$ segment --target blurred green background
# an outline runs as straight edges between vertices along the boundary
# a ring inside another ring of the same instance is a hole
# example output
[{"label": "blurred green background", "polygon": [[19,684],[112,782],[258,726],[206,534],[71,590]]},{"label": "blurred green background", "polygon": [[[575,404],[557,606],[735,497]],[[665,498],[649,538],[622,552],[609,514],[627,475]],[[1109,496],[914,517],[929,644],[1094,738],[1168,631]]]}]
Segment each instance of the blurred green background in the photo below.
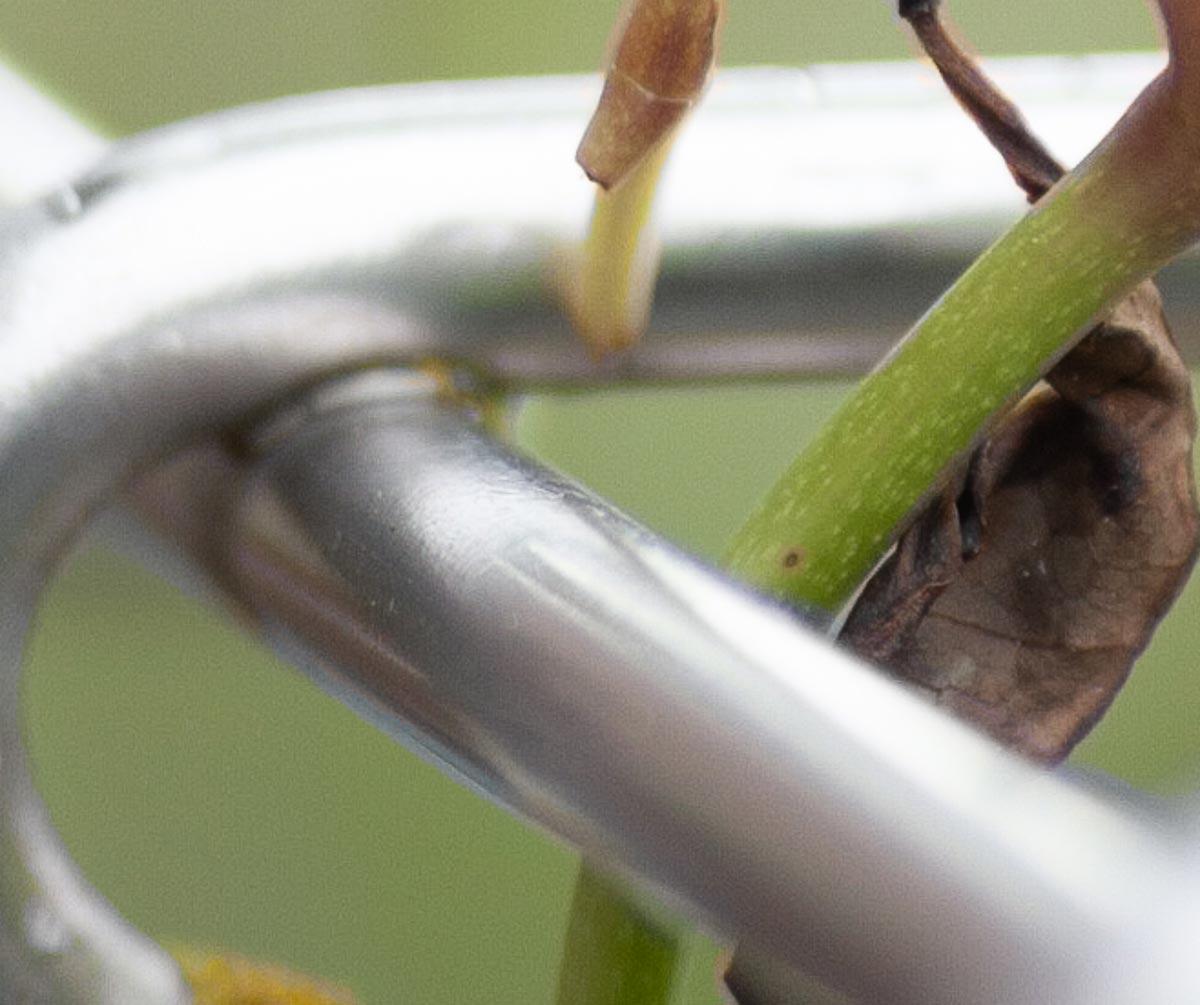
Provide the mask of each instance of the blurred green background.
[{"label": "blurred green background", "polygon": [[[344,980],[369,1004],[514,1005],[549,1003],[576,861],[571,854],[468,794],[348,715],[210,611],[184,599],[123,560],[94,549],[74,558],[47,598],[29,672],[30,741],[40,784],[57,823],[87,873],[135,923],[164,938],[237,949]],[[115,135],[234,103],[305,90],[420,79],[590,70],[596,65],[617,3],[576,0],[341,0],[6,0],[0,7],[0,55],[49,87],[99,127]],[[686,546],[712,556],[758,495],[845,391],[839,384],[596,395],[532,402],[521,424],[525,444]],[[1113,712],[1076,758],[1162,792],[1191,784],[1197,748],[1192,723],[1198,692],[1190,666],[1200,640],[1194,589],[1168,621]],[[905,57],[911,48],[883,0],[732,0],[725,55],[729,64]],[[1155,44],[1153,20],[1138,1],[956,0],[952,12],[980,50],[991,53],[1136,48]],[[700,944],[687,1003],[712,1003],[710,957]]]}]

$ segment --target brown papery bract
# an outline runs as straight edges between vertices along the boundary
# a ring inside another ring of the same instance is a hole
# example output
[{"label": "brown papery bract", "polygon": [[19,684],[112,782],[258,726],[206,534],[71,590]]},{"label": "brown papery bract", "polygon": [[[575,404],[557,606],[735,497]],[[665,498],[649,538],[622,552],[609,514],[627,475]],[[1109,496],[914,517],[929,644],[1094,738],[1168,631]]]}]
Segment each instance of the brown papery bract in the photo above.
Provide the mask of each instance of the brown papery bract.
[{"label": "brown papery bract", "polygon": [[[842,631],[843,642],[1014,749],[1043,762],[1059,761],[1103,714],[1188,576],[1196,552],[1198,519],[1192,471],[1195,422],[1189,373],[1169,334],[1156,287],[1147,281],[1047,374],[1045,381],[995,424],[959,484],[947,488],[922,512],[863,591]],[[1017,112],[944,32],[934,3],[920,3],[902,10],[956,97],[1002,154],[1015,178],[1035,201],[1063,171],[1029,134]]]},{"label": "brown papery bract", "polygon": [[674,129],[701,96],[715,63],[718,30],[724,7],[723,0],[629,0],[616,27],[602,96],[575,157],[591,179],[607,190],[619,184]]},{"label": "brown papery bract", "polygon": [[1191,460],[1195,423],[1188,372],[1170,337],[1155,287],[1146,282],[1052,370],[1043,383],[998,423],[977,455],[960,492],[948,491],[927,507],[861,595],[842,633],[842,642],[929,694],[941,705],[1025,755],[1050,764],[1061,759],[1103,714],[1185,581],[1195,558],[1198,525]]}]

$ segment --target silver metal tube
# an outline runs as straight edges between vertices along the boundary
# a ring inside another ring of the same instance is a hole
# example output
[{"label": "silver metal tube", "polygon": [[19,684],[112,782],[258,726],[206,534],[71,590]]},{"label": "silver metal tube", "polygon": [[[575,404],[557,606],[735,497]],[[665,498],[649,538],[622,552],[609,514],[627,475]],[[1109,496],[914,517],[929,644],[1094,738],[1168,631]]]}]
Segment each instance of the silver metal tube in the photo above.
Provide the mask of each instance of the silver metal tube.
[{"label": "silver metal tube", "polygon": [[[997,170],[995,189],[976,183],[993,164],[951,144],[911,142],[915,130],[951,122],[951,106],[914,88],[920,71],[883,68],[727,75],[681,143],[661,219],[669,255],[654,335],[630,358],[597,371],[567,337],[545,277],[561,244],[579,235],[590,194],[568,159],[595,82],[572,80],[371,91],[293,101],[184,124],[118,147],[100,168],[0,217],[0,897],[0,986],[31,1001],[176,1004],[188,997],[166,957],[120,921],[72,869],[30,787],[19,739],[18,682],[28,616],[47,573],[77,527],[136,472],[196,440],[251,423],[302,388],[359,365],[440,355],[516,385],[792,374],[863,366],[979,244],[1018,206]],[[239,581],[251,578],[280,605],[316,575],[315,597],[345,602],[348,641],[330,629],[327,668],[373,657],[398,678],[394,692],[364,691],[383,722],[410,719],[477,783],[585,849],[676,891],[714,923],[873,994],[1012,993],[1007,1000],[1069,1000],[1098,951],[1141,975],[1141,951],[1164,931],[1145,905],[1180,875],[1160,833],[1137,826],[1111,806],[1019,765],[799,630],[787,617],[698,568],[578,491],[515,461],[447,412],[411,400],[339,461],[353,493],[336,500],[281,442],[251,512]],[[1094,107],[1075,93],[1100,64],[1062,63],[1059,117],[1068,133],[1111,116],[1148,65],[1141,60]],[[359,556],[348,566],[331,561],[331,520],[413,574],[407,587]],[[442,626],[411,620],[427,601],[386,610],[414,582],[445,601]],[[403,451],[411,479],[394,483],[364,467],[366,445],[391,463]],[[1186,953],[1170,969],[1188,999],[1197,987]],[[309,443],[306,465],[337,441],[336,422]],[[1177,905],[1160,916],[1191,932],[1195,918]],[[940,979],[904,969],[938,959]],[[285,531],[274,537],[265,516],[274,507]],[[1013,987],[1021,968],[1045,984]],[[272,568],[295,576],[269,591]],[[880,944],[859,938],[866,917]],[[831,174],[829,151],[848,157]]]},{"label": "silver metal tube", "polygon": [[[215,327],[243,332],[247,339],[340,342],[344,366],[366,358],[453,357],[520,386],[858,372],[870,365],[1023,206],[1003,168],[924,69],[907,65],[724,73],[674,152],[658,215],[667,253],[651,335],[635,352],[598,368],[566,330],[552,278],[563,247],[582,236],[592,191],[569,156],[596,87],[591,77],[389,88],[289,100],[183,123],[119,145],[101,165],[5,225],[6,267],[14,287],[32,295],[16,319],[43,340],[68,329],[85,342],[107,328],[169,327],[185,345]],[[1152,57],[1005,63],[998,71],[1070,157],[1094,143],[1156,66]],[[1190,346],[1200,334],[1200,284],[1189,259],[1176,299],[1182,338]]]},{"label": "silver metal tube", "polygon": [[[192,999],[169,956],[154,942],[127,924],[79,875],[53,829],[28,777],[19,718],[19,674],[23,645],[33,606],[49,566],[68,541],[26,535],[30,513],[20,507],[47,485],[38,479],[38,465],[21,463],[21,433],[38,424],[36,403],[43,392],[53,399],[55,380],[36,364],[41,344],[5,338],[0,334],[0,352],[22,392],[3,397],[0,437],[8,504],[14,505],[0,524],[0,684],[0,995],[6,1003],[79,1005],[184,1005]],[[66,181],[98,160],[107,144],[12,70],[0,64],[0,134],[10,138],[0,158],[0,206],[19,205],[58,187],[57,205],[71,207]],[[81,484],[71,501],[83,506],[93,485]],[[10,232],[12,221],[0,215],[0,232]],[[37,450],[36,442],[24,441],[24,448]],[[0,268],[0,286],[10,277]],[[12,302],[7,289],[0,301]]]},{"label": "silver metal tube", "polygon": [[108,144],[13,70],[0,63],[0,133],[6,140],[0,159],[0,204],[20,204],[41,195],[92,166]]},{"label": "silver metal tube", "polygon": [[507,452],[412,377],[376,374],[321,391],[260,436],[244,495],[226,517],[229,580],[285,654],[341,699],[400,739],[413,739],[451,771],[576,846],[589,857],[669,892],[723,934],[746,937],[867,1000],[883,1002],[1092,1002],[1109,1000],[1095,978],[1102,964],[1138,948],[1177,864],[1167,841],[1110,806],[1016,760],[806,631],[789,615],[674,550],[582,489]]}]

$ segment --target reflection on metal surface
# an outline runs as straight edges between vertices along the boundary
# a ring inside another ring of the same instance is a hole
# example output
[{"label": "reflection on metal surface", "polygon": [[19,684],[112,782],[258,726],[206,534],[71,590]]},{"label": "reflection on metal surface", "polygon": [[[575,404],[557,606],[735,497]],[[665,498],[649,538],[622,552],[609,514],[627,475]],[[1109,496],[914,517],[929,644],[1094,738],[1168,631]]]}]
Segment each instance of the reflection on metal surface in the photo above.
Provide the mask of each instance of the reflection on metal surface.
[{"label": "reflection on metal surface", "polygon": [[13,71],[0,63],[0,135],[6,138],[3,155],[0,159],[0,203],[18,203],[35,198],[53,187],[61,185],[98,160],[106,145],[102,140]]},{"label": "reflection on metal surface", "polygon": [[[227,503],[228,580],[288,657],[375,723],[602,862],[669,892],[722,934],[742,936],[873,1001],[1099,1001],[1091,973],[1153,919],[1152,903],[1176,864],[1166,839],[1102,802],[1025,765],[852,660],[775,608],[661,542],[580,488],[505,451],[409,377],[352,377],[323,408],[320,394],[304,403],[302,421],[284,420],[282,434],[263,433],[239,498]],[[379,394],[394,379],[393,400]]]},{"label": "reflection on metal surface", "polygon": [[[1003,172],[920,68],[866,67],[726,74],[682,140],[662,206],[667,262],[653,335],[630,357],[596,370],[570,339],[543,280],[554,250],[583,230],[589,193],[569,155],[596,88],[591,78],[384,89],[289,101],[182,124],[123,144],[76,182],[0,215],[0,908],[0,987],[19,1001],[165,1005],[188,1000],[170,962],[86,886],[57,842],[29,782],[19,738],[18,681],[28,616],[47,573],[80,523],[135,473],[196,441],[249,429],[283,403],[351,368],[443,355],[507,386],[805,374],[865,367],[1020,205]],[[741,935],[878,1001],[1191,1001],[1200,979],[1178,940],[1195,934],[1196,862],[1175,853],[1172,833],[1096,796],[1025,767],[828,647],[786,615],[677,553],[578,488],[506,453],[412,378],[344,386],[335,408],[323,392],[247,461],[216,452],[230,479],[160,497],[160,512],[185,517],[173,529],[259,620],[345,701],[589,854],[668,891],[723,933]],[[1154,66],[1139,58],[1009,63],[1000,74],[1045,133],[1074,155],[1096,138]],[[1182,299],[1184,339],[1200,330],[1195,293]]]},{"label": "reflection on metal surface", "polygon": [[[682,138],[664,186],[660,216],[667,256],[651,337],[635,353],[597,369],[571,338],[545,281],[555,250],[583,233],[591,191],[570,156],[595,85],[590,78],[389,88],[290,100],[183,123],[124,143],[72,187],[7,223],[8,267],[18,290],[37,292],[20,319],[49,341],[68,331],[86,343],[96,329],[168,328],[183,346],[217,326],[264,339],[336,342],[346,363],[374,354],[448,355],[481,367],[496,379],[545,384],[857,371],[870,364],[1023,205],[1002,167],[923,67],[908,65],[725,73]],[[1066,156],[1078,155],[1099,137],[1157,65],[1154,57],[1005,62],[997,72]],[[1200,333],[1198,283],[1180,282],[1178,304],[1184,341]]]}]

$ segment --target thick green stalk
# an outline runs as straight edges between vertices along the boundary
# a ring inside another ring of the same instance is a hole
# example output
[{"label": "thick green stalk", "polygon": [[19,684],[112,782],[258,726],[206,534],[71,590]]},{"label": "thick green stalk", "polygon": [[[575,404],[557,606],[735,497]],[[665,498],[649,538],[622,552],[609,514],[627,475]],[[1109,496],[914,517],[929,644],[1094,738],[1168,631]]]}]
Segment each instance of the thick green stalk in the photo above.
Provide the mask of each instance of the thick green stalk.
[{"label": "thick green stalk", "polygon": [[981,435],[992,416],[1026,390],[1115,301],[1197,239],[1200,228],[1200,153],[1192,86],[1170,70],[1151,85],[1101,147],[975,263],[941,299],[879,368],[867,377],[812,444],[797,459],[733,541],[726,561],[736,575],[791,601],[835,611],[880,558],[909,515]]}]

